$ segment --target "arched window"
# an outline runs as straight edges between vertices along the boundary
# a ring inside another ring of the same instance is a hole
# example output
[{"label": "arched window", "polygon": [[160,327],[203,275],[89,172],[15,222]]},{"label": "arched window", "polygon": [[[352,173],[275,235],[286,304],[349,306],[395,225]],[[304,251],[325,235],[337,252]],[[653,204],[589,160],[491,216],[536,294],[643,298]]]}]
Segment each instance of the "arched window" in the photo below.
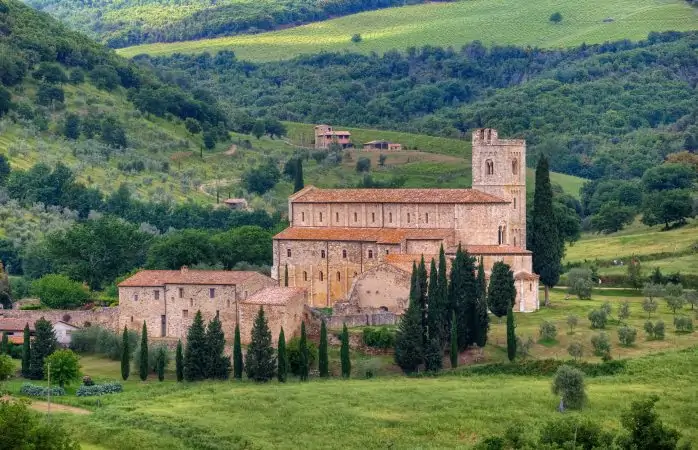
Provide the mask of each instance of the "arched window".
[{"label": "arched window", "polygon": [[346,249],[343,249],[342,252],[342,256],[345,260],[347,257],[347,253]]},{"label": "arched window", "polygon": [[486,165],[486,175],[493,175],[494,173],[494,165],[493,161],[488,159],[485,163]]},{"label": "arched window", "polygon": [[336,278],[338,282],[341,281],[341,274],[338,270],[336,273]]},{"label": "arched window", "polygon": [[307,281],[308,279],[307,273],[305,270],[303,273],[303,281]]},{"label": "arched window", "polygon": [[371,259],[373,258],[373,250],[368,250],[368,258]]},{"label": "arched window", "polygon": [[323,281],[324,279],[324,275],[322,271],[320,271],[319,274],[319,281]]},{"label": "arched window", "polygon": [[287,250],[287,257],[291,257],[292,253],[292,251],[289,247]]},{"label": "arched window", "polygon": [[515,176],[518,172],[518,161],[517,159],[513,159],[512,162],[512,172]]},{"label": "arched window", "polygon": [[503,244],[503,228],[504,227],[500,226],[498,228],[498,243],[499,245]]},{"label": "arched window", "polygon": [[321,250],[321,258],[324,259],[326,258],[326,254],[325,250]]},{"label": "arched window", "polygon": [[516,246],[517,244],[517,239],[515,235],[513,238],[513,245]]}]

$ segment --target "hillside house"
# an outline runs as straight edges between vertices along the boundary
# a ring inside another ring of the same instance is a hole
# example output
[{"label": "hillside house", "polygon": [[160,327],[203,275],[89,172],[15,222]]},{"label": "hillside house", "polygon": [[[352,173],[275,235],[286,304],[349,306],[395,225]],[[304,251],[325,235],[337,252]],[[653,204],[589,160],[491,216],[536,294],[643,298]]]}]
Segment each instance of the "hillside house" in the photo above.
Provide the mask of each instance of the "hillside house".
[{"label": "hillside house", "polygon": [[331,126],[322,124],[315,126],[315,149],[328,149],[333,142],[340,145],[342,149],[353,147],[351,140],[351,133],[348,131],[335,131]]},{"label": "hillside house", "polygon": [[363,144],[363,150],[368,151],[402,151],[402,146],[401,144],[388,141],[384,140],[373,140]]}]

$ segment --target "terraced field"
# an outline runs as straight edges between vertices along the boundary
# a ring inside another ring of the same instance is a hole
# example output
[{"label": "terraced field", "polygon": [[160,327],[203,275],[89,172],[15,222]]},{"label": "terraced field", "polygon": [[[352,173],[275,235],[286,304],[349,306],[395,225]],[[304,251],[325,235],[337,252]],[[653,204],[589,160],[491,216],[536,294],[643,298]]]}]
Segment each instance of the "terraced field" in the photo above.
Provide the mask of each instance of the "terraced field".
[{"label": "terraced field", "polygon": [[[257,61],[288,59],[299,54],[346,50],[368,53],[374,51],[380,53],[393,49],[405,49],[412,46],[434,45],[458,47],[470,41],[479,40],[486,44],[511,44],[555,48],[623,39],[639,40],[646,37],[649,32],[670,30],[685,31],[698,28],[698,9],[690,7],[684,0],[587,0],[583,2],[568,0],[541,0],[534,2],[523,0],[477,0],[446,3],[434,3],[368,12],[275,32],[192,41],[135,46],[119,50],[120,55],[130,57],[140,54],[161,55],[175,53],[215,52],[222,50],[232,50],[242,59]],[[560,12],[564,18],[560,24],[552,24],[548,19],[553,12]],[[351,42],[351,36],[358,33],[363,39],[358,43]]]}]

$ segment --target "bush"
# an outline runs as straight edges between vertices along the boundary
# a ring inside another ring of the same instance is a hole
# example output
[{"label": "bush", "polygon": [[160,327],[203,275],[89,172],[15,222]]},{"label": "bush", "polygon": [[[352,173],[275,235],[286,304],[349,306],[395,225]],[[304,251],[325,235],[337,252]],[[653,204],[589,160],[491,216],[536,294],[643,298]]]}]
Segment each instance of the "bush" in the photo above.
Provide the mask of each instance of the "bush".
[{"label": "bush", "polygon": [[395,334],[394,330],[384,327],[378,327],[374,328],[370,327],[365,327],[363,330],[363,344],[369,347],[384,349],[394,348],[395,343]]},{"label": "bush", "polygon": [[79,388],[76,392],[76,396],[80,397],[93,396],[97,396],[115,393],[119,393],[123,391],[123,388],[121,384],[116,382],[111,382],[107,383],[98,384],[90,385],[84,385]]},{"label": "bush", "polygon": [[660,320],[655,323],[654,328],[654,339],[661,340],[663,340],[665,336],[665,326],[664,322]]},{"label": "bush", "polygon": [[591,329],[604,329],[606,325],[608,319],[607,314],[604,310],[601,309],[597,310],[593,310],[589,313],[588,318],[591,323]]},{"label": "bush", "polygon": [[[71,349],[80,354],[96,354],[105,356],[113,360],[120,360],[122,351],[122,336],[110,330],[97,326],[89,326],[82,329],[74,331],[71,337]],[[128,334],[130,343],[129,348],[134,349],[138,340],[138,333],[129,330]]]},{"label": "bush", "polygon": [[352,35],[351,40],[354,43],[358,43],[362,41],[362,37],[361,34],[357,33],[356,33]]},{"label": "bush", "polygon": [[10,356],[2,354],[0,354],[0,382],[4,381],[11,377],[15,372],[15,365]]},{"label": "bush", "polygon": [[555,12],[550,16],[549,21],[556,24],[561,22],[563,18],[561,13],[559,12]]},{"label": "bush", "polygon": [[[156,366],[157,362],[158,354],[163,351],[162,348],[164,348],[165,364],[166,369],[172,359],[169,351],[165,345],[161,344],[162,345],[148,345],[148,373],[154,373],[158,370]],[[132,356],[133,360],[132,370],[139,374],[140,370],[140,342],[137,343]]]},{"label": "bush", "polygon": [[557,334],[557,328],[553,323],[548,321],[544,321],[539,328],[539,335],[541,341],[555,341]]},{"label": "bush", "polygon": [[545,424],[541,430],[540,444],[549,444],[553,448],[594,449],[602,449],[613,448],[613,441],[614,437],[613,433],[603,430],[600,425],[587,419],[576,417],[563,417],[565,418],[550,421]]},{"label": "bush", "polygon": [[[301,373],[300,364],[300,338],[294,336],[287,344],[286,348],[287,358],[291,373],[299,377]],[[313,370],[315,362],[317,361],[318,355],[318,350],[316,344],[310,341],[307,341],[308,353],[308,362],[309,370]]]},{"label": "bush", "polygon": [[675,328],[677,333],[689,333],[693,331],[693,325],[691,317],[675,317],[674,322]]},{"label": "bush", "polygon": [[553,380],[552,387],[553,394],[560,395],[565,407],[572,409],[580,409],[584,404],[586,400],[586,396],[584,382],[584,373],[575,368],[566,365],[559,368]]},{"label": "bush", "polygon": [[594,350],[594,354],[597,356],[602,357],[602,359],[606,360],[610,359],[610,353],[611,347],[610,340],[608,336],[605,332],[602,332],[597,335],[591,337],[591,343]]},{"label": "bush", "polygon": [[593,287],[592,272],[590,269],[582,268],[573,268],[568,272],[567,277],[569,288],[569,293],[575,295],[580,299],[590,299],[592,294]]},{"label": "bush", "polygon": [[637,334],[637,329],[627,326],[623,326],[618,328],[618,337],[621,344],[622,345],[627,347],[632,345],[635,341]]},{"label": "bush", "polygon": [[371,164],[371,160],[370,159],[365,157],[362,157],[357,160],[356,165],[356,171],[359,172],[366,172],[370,171]]},{"label": "bush", "polygon": [[[30,383],[24,383],[21,387],[20,392],[24,395],[35,397],[47,397],[49,393],[49,388],[44,386],[40,386]],[[55,387],[55,386],[50,389],[51,396],[61,396],[66,395],[65,389],[61,387]]]},{"label": "bush", "polygon": [[654,326],[652,322],[651,321],[647,321],[644,325],[644,330],[647,335],[650,339],[654,337]]},{"label": "bush", "polygon": [[578,324],[578,317],[575,315],[569,315],[567,319],[567,324],[570,329],[570,334],[574,333],[574,329]]},{"label": "bush", "polygon": [[576,361],[577,360],[583,356],[583,345],[579,342],[572,342],[568,347],[568,351],[569,355],[573,357]]},{"label": "bush", "polygon": [[74,281],[63,275],[50,274],[46,275],[32,283],[32,294],[36,296],[40,299],[42,304],[55,309],[64,309],[78,307],[83,305],[89,300],[90,295],[87,289],[81,283]]},{"label": "bush", "polygon": [[625,367],[625,361],[612,361],[601,363],[577,362],[554,359],[547,359],[541,360],[533,359],[510,363],[499,363],[475,365],[461,368],[455,373],[462,376],[479,375],[483,375],[487,376],[496,375],[533,376],[553,376],[559,368],[564,365],[574,367],[580,370],[587,376],[591,377],[616,375],[624,371]]},{"label": "bush", "polygon": [[48,373],[48,368],[50,363],[50,368],[51,378],[62,387],[69,384],[74,381],[78,380],[80,376],[78,357],[73,351],[65,349],[61,350],[58,350],[45,358],[44,364],[45,366],[44,373]]},{"label": "bush", "polygon": [[76,449],[80,446],[61,425],[61,421],[53,420],[46,420],[34,411],[29,409],[29,402],[25,400],[12,401],[0,400],[0,447],[4,449]]}]

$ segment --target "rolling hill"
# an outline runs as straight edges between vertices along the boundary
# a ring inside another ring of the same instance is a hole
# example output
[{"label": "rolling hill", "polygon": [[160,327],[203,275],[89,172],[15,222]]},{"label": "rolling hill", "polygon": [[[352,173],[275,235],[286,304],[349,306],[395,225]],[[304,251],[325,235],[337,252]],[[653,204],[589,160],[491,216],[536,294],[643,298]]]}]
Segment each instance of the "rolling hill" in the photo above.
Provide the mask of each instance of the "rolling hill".
[{"label": "rolling hill", "polygon": [[[533,2],[522,0],[503,2],[499,0],[479,0],[477,1],[435,2],[421,5],[372,11],[284,30],[258,34],[134,46],[118,50],[121,55],[131,57],[139,54],[164,55],[175,53],[193,53],[233,50],[240,59],[255,61],[268,61],[292,58],[300,54],[345,50],[364,53],[376,52],[381,53],[394,49],[404,49],[426,45],[459,47],[470,41],[479,40],[486,44],[508,44],[549,48],[557,48],[624,39],[643,39],[648,33],[668,30],[683,31],[698,29],[698,9],[691,7],[685,0],[608,0],[566,1],[544,0]],[[548,20],[553,12],[561,12],[563,19],[561,23],[553,24]],[[349,38],[360,33],[362,40],[356,44]]]}]

